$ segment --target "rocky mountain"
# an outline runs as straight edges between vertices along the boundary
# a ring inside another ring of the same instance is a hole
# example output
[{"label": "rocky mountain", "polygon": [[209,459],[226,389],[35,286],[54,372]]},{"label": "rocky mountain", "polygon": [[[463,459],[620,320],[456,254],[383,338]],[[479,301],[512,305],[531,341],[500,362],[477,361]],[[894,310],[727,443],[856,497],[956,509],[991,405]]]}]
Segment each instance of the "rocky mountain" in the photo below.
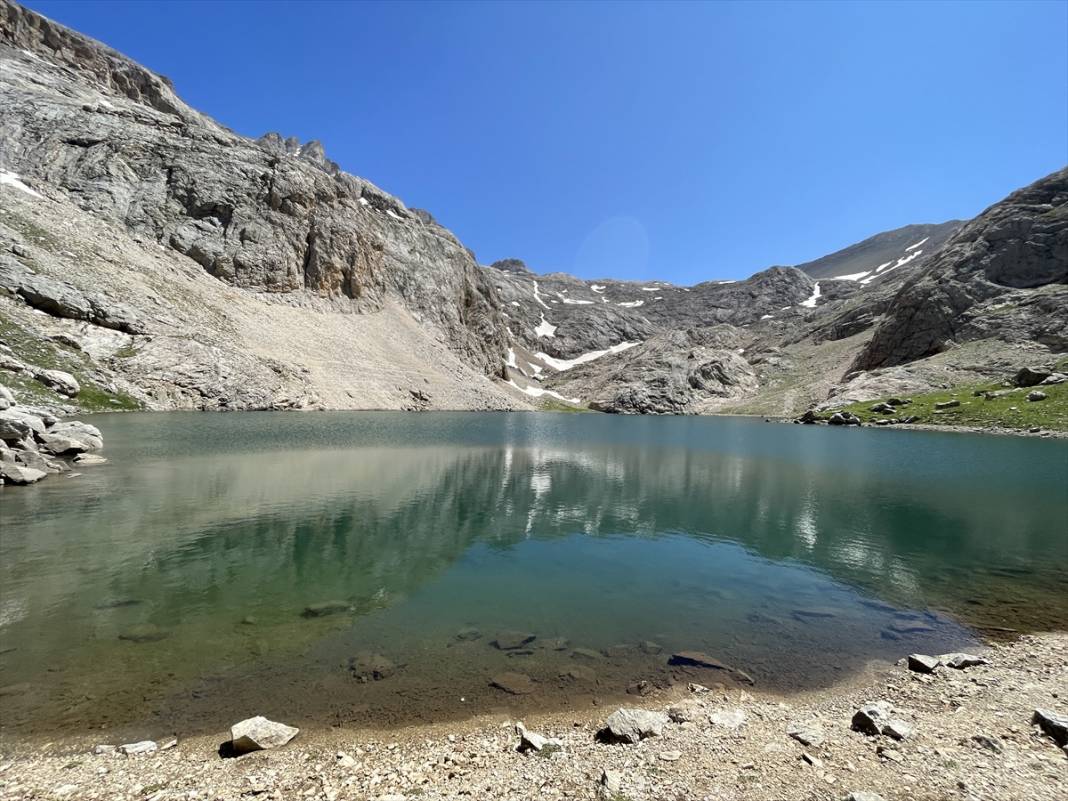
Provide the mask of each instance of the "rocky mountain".
[{"label": "rocky mountain", "polygon": [[925,255],[936,252],[963,223],[957,219],[940,224],[910,225],[875,235],[858,243],[812,261],[795,266],[815,278],[834,278],[870,283],[881,280],[892,271],[917,262]]},{"label": "rocky mountain", "polygon": [[[899,392],[919,392],[1003,376],[1023,364],[1050,363],[1067,349],[1068,171],[1062,170],[1010,196],[970,222],[905,226],[796,267],[772,267],[742,281],[711,280],[692,286],[541,274],[515,258],[484,266],[427,211],[416,209],[329,161],[321,145],[269,133],[255,140],[239,136],[186,105],[166,80],[102,45],[6,0],[0,0],[0,375],[22,402],[60,410],[124,408],[256,409],[261,408],[523,409],[558,404],[627,413],[740,412],[783,416]],[[58,370],[71,376],[79,390],[63,392],[38,377]]]}]

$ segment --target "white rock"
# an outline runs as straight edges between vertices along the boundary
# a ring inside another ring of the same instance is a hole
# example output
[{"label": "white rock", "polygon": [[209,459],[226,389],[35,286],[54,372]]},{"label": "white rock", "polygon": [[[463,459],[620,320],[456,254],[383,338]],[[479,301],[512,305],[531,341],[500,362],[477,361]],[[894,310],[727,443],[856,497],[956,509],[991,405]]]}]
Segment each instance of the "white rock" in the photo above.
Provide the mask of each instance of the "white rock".
[{"label": "white rock", "polygon": [[636,743],[645,738],[655,736],[661,736],[665,725],[670,721],[666,714],[647,710],[622,708],[610,715],[606,721],[607,732],[612,740],[630,743]]},{"label": "white rock", "polygon": [[144,755],[153,753],[158,750],[158,746],[155,741],[147,740],[121,745],[118,748],[119,752],[127,756]]},{"label": "white rock", "polygon": [[234,724],[231,728],[231,745],[235,754],[242,754],[260,750],[265,750],[284,746],[299,733],[299,729],[284,724],[271,721],[262,716],[256,716]]},{"label": "white rock", "polygon": [[524,752],[531,751],[540,752],[548,747],[555,751],[563,746],[558,739],[548,738],[543,735],[527,730],[522,722],[518,722],[515,727],[515,731],[520,736],[520,741],[517,747],[517,751]]},{"label": "white rock", "polygon": [[709,718],[711,723],[716,726],[732,730],[739,728],[745,723],[747,716],[743,709],[730,709],[717,711],[712,713]]}]

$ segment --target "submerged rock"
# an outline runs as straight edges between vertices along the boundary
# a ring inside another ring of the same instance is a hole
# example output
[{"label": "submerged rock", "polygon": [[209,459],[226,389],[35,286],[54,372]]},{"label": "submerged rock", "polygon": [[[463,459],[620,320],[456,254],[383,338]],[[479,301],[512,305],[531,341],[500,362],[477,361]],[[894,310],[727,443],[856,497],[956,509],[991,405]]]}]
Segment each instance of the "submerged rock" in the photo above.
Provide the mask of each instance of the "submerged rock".
[{"label": "submerged rock", "polygon": [[300,616],[306,618],[315,618],[339,614],[351,611],[352,607],[348,602],[335,600],[311,605],[304,608]]},{"label": "submerged rock", "polygon": [[477,628],[468,626],[460,629],[455,635],[455,639],[462,642],[476,640],[482,637],[481,631]]},{"label": "submerged rock", "polygon": [[514,672],[505,672],[493,676],[490,682],[490,686],[513,695],[526,695],[535,692],[535,686],[531,678],[527,675]]},{"label": "submerged rock", "polygon": [[165,631],[153,623],[136,625],[122,632],[118,636],[119,639],[136,643],[142,643],[159,641],[169,636],[169,632]]},{"label": "submerged rock", "polygon": [[231,728],[231,749],[235,755],[282,747],[292,740],[299,732],[298,728],[269,720],[262,716],[257,716],[235,723]]},{"label": "submerged rock", "polygon": [[532,633],[506,630],[497,633],[493,642],[494,646],[500,650],[512,650],[521,648],[536,639],[536,635]]},{"label": "submerged rock", "polygon": [[631,743],[636,743],[645,738],[663,735],[664,726],[669,722],[668,716],[661,712],[628,708],[621,708],[607,718],[605,728],[601,732],[601,737],[612,742]]},{"label": "submerged rock", "polygon": [[392,676],[398,668],[392,661],[380,654],[368,652],[360,652],[349,659],[349,669],[354,678],[361,682],[378,681]]}]

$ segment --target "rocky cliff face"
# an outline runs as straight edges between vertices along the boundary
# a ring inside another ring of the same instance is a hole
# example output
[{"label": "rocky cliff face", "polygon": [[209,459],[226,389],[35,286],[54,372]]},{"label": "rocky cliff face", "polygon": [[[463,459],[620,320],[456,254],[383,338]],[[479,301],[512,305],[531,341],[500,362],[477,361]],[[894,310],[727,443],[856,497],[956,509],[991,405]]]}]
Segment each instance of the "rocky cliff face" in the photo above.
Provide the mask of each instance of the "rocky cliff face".
[{"label": "rocky cliff face", "polygon": [[931,356],[969,341],[996,337],[1005,341],[1034,341],[1059,352],[1068,349],[1068,233],[1068,168],[1038,181],[994,205],[958,231],[919,274],[912,276],[894,297],[883,320],[854,363],[854,370],[867,370],[898,365]]},{"label": "rocky cliff face", "polygon": [[[182,103],[168,81],[103,46],[6,0],[0,4],[0,138],[4,142],[1,169],[25,186],[39,186],[46,201],[68,202],[93,218],[110,223],[136,241],[192,260],[213,278],[251,293],[270,293],[296,305],[315,305],[341,312],[376,313],[396,303],[463,362],[484,375],[498,372],[507,336],[492,288],[468,251],[426,212],[412,212],[399,200],[361,179],[338,170],[315,141],[303,145],[271,133],[255,141],[237,136]],[[58,305],[33,288],[51,279],[18,255],[3,273],[8,290],[46,312]],[[111,311],[101,306],[95,311],[66,314],[99,326]]]}]

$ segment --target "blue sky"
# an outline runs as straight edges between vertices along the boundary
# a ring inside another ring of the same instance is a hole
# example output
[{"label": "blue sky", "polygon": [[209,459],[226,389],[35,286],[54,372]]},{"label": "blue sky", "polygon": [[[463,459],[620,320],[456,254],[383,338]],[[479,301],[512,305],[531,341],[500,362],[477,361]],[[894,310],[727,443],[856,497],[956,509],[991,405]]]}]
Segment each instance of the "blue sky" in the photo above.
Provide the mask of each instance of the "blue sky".
[{"label": "blue sky", "polygon": [[1068,2],[891,3],[561,3],[121,2],[29,0],[28,6],[111,45],[171,79],[185,100],[240,133],[255,137],[269,130],[323,142],[329,157],[413,205],[428,209],[475,251],[481,263],[515,255],[538,271],[563,270],[587,277],[658,278],[683,283],[748,275],[769,265],[800,263],[898,225],[972,216],[1013,190],[1068,164]]}]

